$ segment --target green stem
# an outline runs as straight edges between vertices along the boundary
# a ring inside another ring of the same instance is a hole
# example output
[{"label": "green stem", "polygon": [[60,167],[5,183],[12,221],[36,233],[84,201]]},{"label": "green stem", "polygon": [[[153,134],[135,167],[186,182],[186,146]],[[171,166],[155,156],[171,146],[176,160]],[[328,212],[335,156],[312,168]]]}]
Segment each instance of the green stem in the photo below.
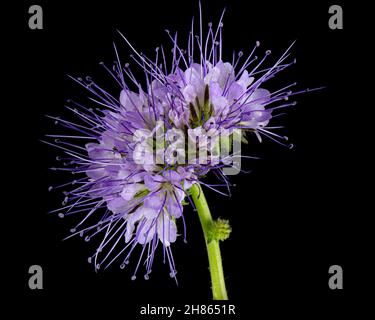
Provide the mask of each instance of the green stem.
[{"label": "green stem", "polygon": [[213,224],[213,220],[206,200],[201,187],[197,182],[190,189],[191,195],[197,210],[202,227],[205,239],[208,255],[210,273],[211,277],[212,285],[213,300],[228,300],[227,292],[226,290],[221,256],[219,244],[219,241],[215,239],[210,239],[209,232],[210,228]]}]

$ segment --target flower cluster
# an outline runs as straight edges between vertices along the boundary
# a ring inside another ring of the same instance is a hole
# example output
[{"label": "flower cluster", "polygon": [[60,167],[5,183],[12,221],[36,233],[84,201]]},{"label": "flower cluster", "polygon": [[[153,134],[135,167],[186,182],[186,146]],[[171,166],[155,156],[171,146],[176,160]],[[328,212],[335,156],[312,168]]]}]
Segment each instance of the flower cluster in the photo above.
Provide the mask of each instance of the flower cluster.
[{"label": "flower cluster", "polygon": [[[272,93],[262,87],[265,82],[295,62],[285,62],[289,57],[289,49],[271,66],[263,67],[271,52],[267,51],[260,59],[255,53],[260,45],[257,41],[252,51],[246,56],[242,53],[234,54],[231,62],[226,62],[223,57],[222,46],[222,26],[222,16],[215,28],[211,22],[204,38],[201,23],[199,35],[195,35],[193,26],[189,36],[187,50],[182,49],[177,42],[177,36],[167,32],[172,44],[172,67],[168,68],[166,55],[163,47],[157,48],[155,58],[151,59],[136,51],[126,38],[122,36],[133,52],[133,63],[143,71],[146,79],[143,85],[136,79],[129,63],[122,64],[115,46],[116,61],[112,68],[102,64],[119,86],[118,96],[114,96],[99,86],[90,78],[72,78],[91,93],[90,99],[97,107],[91,108],[70,100],[67,106],[79,119],[78,123],[52,116],[57,123],[76,131],[75,135],[52,135],[56,140],[49,143],[64,151],[64,156],[57,158],[65,165],[53,170],[64,170],[82,176],[63,186],[72,185],[72,190],[66,191],[62,209],[53,210],[61,217],[82,213],[84,217],[71,231],[71,236],[80,235],[88,241],[94,236],[101,235],[101,242],[89,261],[94,263],[96,269],[108,267],[117,259],[122,269],[127,264],[134,249],[141,246],[141,252],[133,276],[134,280],[142,260],[145,266],[144,277],[148,280],[157,247],[161,245],[164,258],[168,263],[171,277],[177,277],[171,246],[178,236],[177,222],[182,221],[182,233],[187,237],[182,207],[190,202],[189,189],[193,184],[199,183],[215,190],[215,185],[204,184],[201,180],[208,172],[214,172],[224,186],[230,185],[222,170],[228,162],[239,155],[233,152],[223,159],[200,162],[197,154],[190,162],[176,162],[176,151],[162,154],[162,161],[155,161],[159,151],[172,144],[172,140],[161,145],[157,141],[157,133],[175,129],[183,132],[195,147],[195,137],[208,137],[205,151],[212,155],[224,137],[209,132],[224,132],[230,143],[235,130],[254,133],[261,142],[262,135],[283,144],[285,138],[272,131],[269,123],[277,110],[295,104],[287,100],[293,94],[290,90],[296,83],[289,84]],[[146,141],[148,153],[138,147]],[[83,146],[71,141],[91,141]],[[139,158],[152,160],[140,162]],[[177,152],[185,153],[184,147]],[[147,139],[141,133],[146,133]]]}]

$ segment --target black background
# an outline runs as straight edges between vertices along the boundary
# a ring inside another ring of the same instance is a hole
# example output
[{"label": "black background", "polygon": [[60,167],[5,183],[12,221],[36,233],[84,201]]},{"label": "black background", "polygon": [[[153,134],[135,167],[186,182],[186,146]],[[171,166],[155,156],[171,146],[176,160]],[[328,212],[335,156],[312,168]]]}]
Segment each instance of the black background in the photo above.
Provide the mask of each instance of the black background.
[{"label": "black background", "polygon": [[[344,11],[344,30],[329,30],[328,23],[330,2],[312,2],[296,4],[289,1],[272,4],[266,1],[202,1],[205,24],[217,21],[224,6],[228,8],[224,20],[224,50],[226,58],[231,59],[232,50],[249,52],[256,40],[261,42],[261,50],[271,49],[275,60],[292,41],[297,40],[292,52],[298,63],[281,74],[268,88],[297,80],[299,89],[326,86],[324,90],[297,96],[298,103],[283,120],[286,126],[285,132],[296,147],[290,150],[268,141],[259,146],[253,142],[243,148],[247,154],[262,156],[262,160],[242,164],[247,169],[253,169],[252,173],[233,177],[232,197],[228,198],[206,191],[213,215],[230,219],[233,230],[231,237],[221,245],[230,301],[237,305],[243,320],[260,311],[266,319],[272,314],[300,319],[313,313],[322,314],[325,307],[333,314],[349,306],[365,285],[361,271],[367,266],[364,262],[367,235],[364,231],[364,186],[361,179],[366,179],[359,168],[364,153],[355,124],[366,119],[357,110],[361,93],[358,77],[360,70],[358,66],[358,7],[341,1]],[[116,86],[98,65],[100,61],[111,62],[115,59],[112,44],[115,40],[123,61],[127,62],[130,51],[115,30],[120,30],[142,52],[152,55],[156,46],[168,42],[164,29],[177,30],[186,40],[192,15],[198,16],[198,1],[108,1],[24,1],[18,12],[21,35],[17,39],[16,72],[22,73],[21,89],[13,95],[18,102],[17,127],[12,129],[12,138],[22,143],[13,149],[21,154],[12,162],[18,169],[12,179],[10,199],[15,223],[11,225],[12,257],[9,262],[17,280],[18,306],[29,307],[38,314],[51,315],[45,306],[56,306],[55,312],[92,315],[102,312],[133,320],[140,306],[151,302],[166,305],[177,303],[206,303],[210,301],[209,277],[205,249],[197,215],[190,208],[185,211],[188,228],[188,245],[180,239],[173,247],[177,264],[179,286],[168,275],[168,268],[157,258],[150,280],[131,281],[132,269],[122,270],[115,265],[107,270],[96,273],[86,260],[96,246],[77,238],[62,242],[76,220],[62,220],[46,213],[60,206],[62,194],[47,191],[48,186],[67,180],[70,176],[49,171],[48,167],[54,166],[57,151],[39,142],[46,133],[56,133],[57,127],[43,115],[67,115],[63,102],[69,97],[84,102],[86,94],[65,75],[83,76],[91,75],[107,88],[116,91]],[[32,4],[41,4],[44,11],[44,30],[29,30],[27,8]],[[40,264],[44,271],[44,289],[31,291],[27,285],[29,265]],[[336,263],[344,269],[344,291],[328,289],[328,267]]]}]

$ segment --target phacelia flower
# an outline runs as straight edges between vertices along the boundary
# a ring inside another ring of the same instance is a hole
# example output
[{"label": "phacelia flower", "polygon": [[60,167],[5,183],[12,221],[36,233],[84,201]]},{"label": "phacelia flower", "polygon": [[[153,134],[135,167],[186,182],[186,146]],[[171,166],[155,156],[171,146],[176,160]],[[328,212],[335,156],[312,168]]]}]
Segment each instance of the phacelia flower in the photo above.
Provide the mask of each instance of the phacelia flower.
[{"label": "phacelia flower", "polygon": [[[182,235],[186,240],[186,227],[184,217],[184,206],[192,202],[189,189],[197,183],[220,192],[215,185],[205,184],[201,179],[212,171],[220,180],[220,184],[229,188],[230,184],[223,170],[241,156],[232,145],[236,130],[242,130],[239,136],[240,140],[245,139],[245,132],[256,134],[260,142],[264,136],[285,145],[285,137],[274,132],[269,124],[280,109],[293,105],[288,99],[294,94],[291,90],[295,83],[286,84],[272,93],[263,87],[265,82],[296,62],[290,59],[290,46],[272,65],[266,66],[272,52],[266,51],[259,58],[258,54],[260,43],[256,42],[249,54],[238,53],[228,62],[224,57],[222,42],[222,15],[217,25],[209,24],[204,36],[201,22],[198,35],[194,35],[194,22],[184,50],[177,42],[177,34],[167,33],[172,45],[171,58],[163,47],[157,48],[154,59],[149,58],[135,50],[126,38],[121,35],[132,51],[132,64],[143,71],[145,80],[139,83],[129,63],[122,63],[115,46],[116,63],[110,67],[101,63],[119,86],[117,94],[113,95],[89,78],[72,78],[90,92],[90,107],[68,100],[67,108],[80,120],[74,122],[57,117],[51,117],[59,124],[76,132],[71,135],[49,135],[57,140],[49,143],[63,150],[64,156],[58,158],[64,165],[53,170],[71,171],[75,179],[63,187],[72,186],[71,191],[66,191],[63,207],[54,211],[61,217],[83,213],[83,219],[72,229],[70,237],[78,234],[87,241],[94,237],[101,237],[101,242],[89,260],[96,269],[107,268],[116,260],[122,269],[128,264],[135,248],[141,247],[132,278],[135,279],[140,266],[145,266],[144,277],[149,278],[156,251],[160,246],[172,277],[176,277],[176,267],[172,252],[172,244]],[[227,238],[228,228],[221,226]],[[86,145],[73,142],[87,141]],[[202,149],[206,157],[201,160]]]}]

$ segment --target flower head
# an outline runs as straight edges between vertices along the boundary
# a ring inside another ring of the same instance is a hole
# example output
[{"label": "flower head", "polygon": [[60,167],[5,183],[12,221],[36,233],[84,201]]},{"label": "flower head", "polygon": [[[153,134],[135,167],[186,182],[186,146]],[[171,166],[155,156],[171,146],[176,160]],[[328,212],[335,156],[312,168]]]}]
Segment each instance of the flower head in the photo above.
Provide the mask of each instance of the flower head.
[{"label": "flower head", "polygon": [[[272,132],[269,124],[277,110],[295,104],[287,100],[293,94],[290,90],[296,83],[289,84],[272,93],[263,87],[264,83],[295,62],[287,62],[290,48],[271,66],[263,67],[271,54],[269,50],[259,59],[256,53],[260,45],[258,41],[246,57],[241,51],[230,62],[224,61],[222,43],[222,15],[216,27],[210,23],[204,39],[201,25],[197,36],[191,28],[186,51],[177,44],[177,36],[167,32],[172,44],[171,69],[167,63],[168,58],[163,48],[157,48],[155,58],[151,59],[137,52],[126,38],[122,36],[133,52],[132,58],[135,65],[143,70],[146,79],[142,84],[136,79],[129,63],[122,64],[115,46],[116,61],[112,68],[102,65],[119,85],[118,95],[114,96],[99,86],[90,77],[73,79],[90,92],[90,99],[98,108],[87,107],[73,101],[67,106],[80,120],[76,123],[59,118],[51,117],[65,127],[75,130],[75,135],[51,136],[57,138],[53,144],[64,152],[64,168],[53,168],[83,175],[71,182],[72,190],[66,193],[62,209],[55,210],[61,217],[74,214],[85,214],[84,218],[73,228],[71,236],[80,235],[88,241],[95,236],[101,236],[101,243],[89,260],[94,263],[96,269],[107,267],[117,260],[122,268],[127,265],[135,247],[141,247],[141,252],[134,270],[133,280],[143,260],[145,267],[144,277],[148,280],[157,247],[161,245],[164,258],[168,263],[171,276],[175,278],[176,272],[171,246],[176,240],[180,232],[186,237],[183,207],[190,201],[189,188],[198,182],[216,191],[213,185],[205,184],[200,180],[209,172],[214,172],[229,188],[229,182],[222,170],[241,156],[232,144],[234,138],[244,139],[244,132],[252,132],[260,139],[264,136],[283,144],[284,137]],[[229,235],[230,230],[227,225],[220,234],[223,239]],[[72,142],[89,140],[84,146]]]}]

